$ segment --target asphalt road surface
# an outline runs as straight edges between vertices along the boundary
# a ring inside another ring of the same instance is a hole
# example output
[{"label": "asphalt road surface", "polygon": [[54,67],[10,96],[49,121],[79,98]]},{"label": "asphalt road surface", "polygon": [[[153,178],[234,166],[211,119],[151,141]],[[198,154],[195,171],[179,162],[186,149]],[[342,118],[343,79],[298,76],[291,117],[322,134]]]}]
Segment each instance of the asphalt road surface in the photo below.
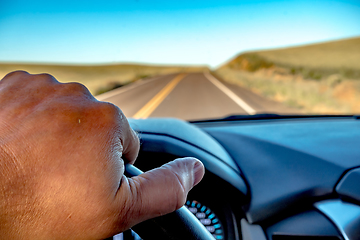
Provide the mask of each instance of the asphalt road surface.
[{"label": "asphalt road surface", "polygon": [[239,114],[249,115],[260,113],[280,113],[285,114],[296,113],[294,109],[287,108],[279,103],[266,99],[246,89],[220,81],[210,74],[211,73],[184,73],[159,76],[149,79],[141,80],[118,89],[96,96],[98,100],[110,102],[118,106],[124,113],[127,117],[138,118],[161,117],[173,117],[188,120],[195,120],[226,117],[230,115]]}]

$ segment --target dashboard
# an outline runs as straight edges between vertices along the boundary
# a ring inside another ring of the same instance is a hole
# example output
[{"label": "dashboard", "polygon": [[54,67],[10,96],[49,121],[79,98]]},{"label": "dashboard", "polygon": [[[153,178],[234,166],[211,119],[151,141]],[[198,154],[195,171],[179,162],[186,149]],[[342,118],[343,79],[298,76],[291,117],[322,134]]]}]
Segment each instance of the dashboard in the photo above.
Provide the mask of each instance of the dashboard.
[{"label": "dashboard", "polygon": [[200,159],[206,168],[204,179],[190,191],[185,206],[192,212],[216,239],[274,240],[289,239],[322,239],[326,240],[337,239],[349,240],[360,239],[360,186],[360,148],[358,142],[360,138],[360,122],[358,118],[350,116],[326,117],[289,118],[246,120],[227,120],[187,122],[171,118],[129,119],[130,125],[139,134],[141,145],[139,156],[135,165],[145,171],[159,166],[176,158],[190,156]]}]

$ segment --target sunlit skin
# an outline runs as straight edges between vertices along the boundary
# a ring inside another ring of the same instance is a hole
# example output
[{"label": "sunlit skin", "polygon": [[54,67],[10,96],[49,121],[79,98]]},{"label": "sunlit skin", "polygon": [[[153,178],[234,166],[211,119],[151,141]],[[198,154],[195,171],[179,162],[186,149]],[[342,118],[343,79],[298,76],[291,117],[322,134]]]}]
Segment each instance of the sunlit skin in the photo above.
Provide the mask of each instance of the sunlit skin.
[{"label": "sunlit skin", "polygon": [[125,162],[134,163],[139,150],[139,140],[136,134],[130,127],[126,118],[119,108],[111,104],[97,101],[84,86],[76,83],[62,84],[48,74],[33,75],[23,72],[13,72],[4,77],[0,82],[0,239],[103,239],[123,231],[144,220],[174,211],[184,204],[189,190],[200,181],[204,173],[204,168],[200,161],[192,158],[178,159],[161,167],[132,178],[127,178],[123,175]]}]

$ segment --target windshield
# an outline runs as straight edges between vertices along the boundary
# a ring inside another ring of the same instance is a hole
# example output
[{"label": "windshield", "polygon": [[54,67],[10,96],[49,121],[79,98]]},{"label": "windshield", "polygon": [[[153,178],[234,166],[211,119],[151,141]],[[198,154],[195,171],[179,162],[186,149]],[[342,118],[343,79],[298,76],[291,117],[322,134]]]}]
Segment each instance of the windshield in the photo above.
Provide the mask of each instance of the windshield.
[{"label": "windshield", "polygon": [[360,1],[341,0],[325,1],[236,1],[232,0],[214,1],[151,1],[147,0],[111,1],[46,1],[6,0],[0,2],[0,79],[13,70],[23,70],[33,73],[50,73],[61,82],[81,82],[100,100],[112,102],[121,108],[125,115],[132,118],[173,117],[188,120],[222,118],[231,115],[251,115],[264,113],[285,114],[360,114]]}]

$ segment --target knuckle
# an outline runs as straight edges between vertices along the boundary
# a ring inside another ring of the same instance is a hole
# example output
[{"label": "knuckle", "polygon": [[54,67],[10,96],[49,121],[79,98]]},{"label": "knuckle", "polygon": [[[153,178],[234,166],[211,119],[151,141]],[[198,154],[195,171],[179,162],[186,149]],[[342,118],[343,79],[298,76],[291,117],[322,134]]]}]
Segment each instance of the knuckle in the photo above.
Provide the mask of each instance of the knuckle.
[{"label": "knuckle", "polygon": [[116,106],[110,103],[104,102],[97,102],[99,103],[94,106],[96,106],[94,110],[96,111],[98,116],[100,116],[99,121],[100,119],[103,124],[114,126],[114,127],[118,126],[119,122],[124,118],[120,109]]},{"label": "knuckle", "polygon": [[18,76],[25,76],[32,75],[27,72],[22,70],[17,70],[12,72],[11,72],[6,75],[5,77]]},{"label": "knuckle", "polygon": [[100,105],[101,111],[106,115],[114,116],[114,117],[119,115],[120,111],[119,108],[114,105],[110,103],[104,102],[103,101]]},{"label": "knuckle", "polygon": [[2,78],[0,82],[4,82],[4,81],[12,79],[12,80],[15,79],[19,79],[25,77],[31,76],[32,75],[28,73],[28,72],[20,70],[16,70],[18,71],[14,71],[7,74]]},{"label": "knuckle", "polygon": [[65,83],[62,85],[65,90],[66,91],[70,93],[78,93],[87,94],[91,95],[87,88],[84,85],[80,83],[74,82],[70,82],[72,83]]},{"label": "knuckle", "polygon": [[48,82],[57,82],[55,83],[59,82],[51,75],[47,73],[39,73],[41,74],[36,74],[32,75],[33,80]]},{"label": "knuckle", "polygon": [[171,211],[175,211],[180,208],[185,204],[187,195],[181,188],[177,187],[172,190],[176,192],[173,194],[174,200],[173,198],[171,202],[168,202],[172,205],[170,207]]},{"label": "knuckle", "polygon": [[19,70],[18,71],[14,71],[7,74],[0,82],[1,84],[6,83],[4,86],[19,88],[31,89],[44,87],[59,82],[51,75],[46,73],[36,74],[31,74],[25,71]]},{"label": "knuckle", "polygon": [[174,182],[174,186],[172,186],[173,191],[175,191],[176,192],[172,195],[176,198],[173,201],[173,208],[174,210],[178,209],[184,205],[186,200],[187,194],[186,183],[185,185],[184,179],[177,174],[178,173],[173,173],[175,181]]},{"label": "knuckle", "polygon": [[41,73],[39,74],[35,74],[32,76],[37,76],[45,79],[48,78],[53,78],[53,76],[47,73]]},{"label": "knuckle", "polygon": [[183,193],[185,192],[181,192],[180,197],[179,195],[178,200],[176,204],[175,209],[176,210],[180,208],[185,204],[186,200],[186,194]]}]

